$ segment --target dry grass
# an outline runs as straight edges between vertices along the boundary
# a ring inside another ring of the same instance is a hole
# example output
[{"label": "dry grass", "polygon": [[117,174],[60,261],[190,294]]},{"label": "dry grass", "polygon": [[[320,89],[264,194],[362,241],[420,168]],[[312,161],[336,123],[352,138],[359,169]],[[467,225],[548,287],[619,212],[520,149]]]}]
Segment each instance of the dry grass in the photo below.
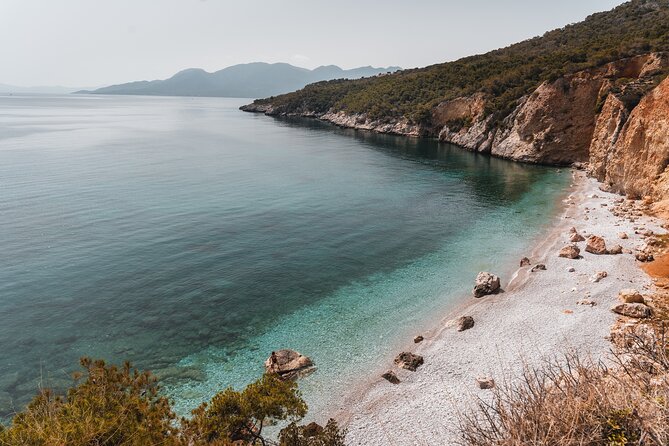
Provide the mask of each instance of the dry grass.
[{"label": "dry grass", "polygon": [[551,361],[540,367],[526,367],[521,380],[501,386],[494,391],[492,401],[479,400],[477,409],[461,416],[462,444],[469,446],[526,446],[530,445],[563,446],[605,446],[642,445],[664,446],[669,444],[669,357],[663,329],[651,331],[644,329],[643,334],[629,333],[624,348],[613,355],[613,365],[609,367],[580,359],[577,354],[569,354],[557,361]]}]

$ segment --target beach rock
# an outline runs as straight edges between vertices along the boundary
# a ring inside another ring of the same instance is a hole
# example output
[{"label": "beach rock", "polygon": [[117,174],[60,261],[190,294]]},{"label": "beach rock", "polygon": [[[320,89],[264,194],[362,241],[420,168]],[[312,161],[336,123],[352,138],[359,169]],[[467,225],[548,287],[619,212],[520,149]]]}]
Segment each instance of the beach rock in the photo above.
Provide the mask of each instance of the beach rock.
[{"label": "beach rock", "polygon": [[388,381],[393,384],[399,384],[400,382],[399,378],[396,375],[393,371],[388,371],[381,375],[381,376]]},{"label": "beach rock", "polygon": [[638,251],[635,256],[636,260],[640,261],[641,262],[650,262],[654,260],[654,258],[653,254],[643,251]]},{"label": "beach rock", "polygon": [[531,272],[544,271],[547,269],[545,264],[536,264],[531,270]]},{"label": "beach rock", "polygon": [[313,361],[309,358],[295,351],[287,349],[283,349],[272,353],[265,363],[265,367],[266,373],[276,373],[283,379],[294,379],[309,373],[313,371],[314,365]]},{"label": "beach rock", "polygon": [[623,249],[622,246],[618,245],[615,245],[608,250],[608,254],[614,255],[618,255],[623,253]]},{"label": "beach rock", "polygon": [[473,327],[475,323],[473,317],[469,316],[462,316],[458,318],[457,323],[457,331],[461,332],[469,329]]},{"label": "beach rock", "polygon": [[577,233],[573,233],[570,237],[570,241],[574,243],[579,242],[585,241],[585,239],[581,234]]},{"label": "beach rock", "polygon": [[572,259],[577,259],[580,255],[580,249],[575,245],[567,245],[561,249],[558,255],[561,257]]},{"label": "beach rock", "polygon": [[618,237],[621,239],[627,239],[629,238],[627,234],[628,233],[622,232],[618,234]]},{"label": "beach rock", "polygon": [[620,301],[630,304],[634,303],[638,303],[643,304],[645,303],[644,299],[642,295],[638,290],[634,289],[624,289],[619,292],[618,297]]},{"label": "beach rock", "polygon": [[476,379],[477,386],[481,389],[491,389],[495,387],[495,383],[493,378],[488,377],[480,377]]},{"label": "beach rock", "polygon": [[394,361],[399,367],[412,371],[416,371],[419,366],[423,365],[424,361],[423,357],[409,352],[401,352]]},{"label": "beach rock", "polygon": [[530,262],[529,258],[525,257],[523,257],[520,261],[520,267],[530,266]]},{"label": "beach rock", "polygon": [[480,272],[476,278],[475,286],[473,292],[474,296],[478,298],[483,296],[493,294],[499,291],[500,287],[500,278],[497,276],[488,272]]},{"label": "beach rock", "polygon": [[588,238],[585,250],[590,253],[598,255],[608,254],[607,253],[606,245],[604,239],[598,236],[593,235]]},{"label": "beach rock", "polygon": [[577,229],[575,227],[571,227],[569,231],[570,234],[577,233]]},{"label": "beach rock", "polygon": [[615,306],[611,308],[612,311],[618,314],[629,317],[638,319],[643,318],[647,318],[651,316],[652,312],[650,308],[644,304],[640,303],[622,303]]},{"label": "beach rock", "polygon": [[608,276],[608,273],[605,271],[600,271],[591,277],[591,281],[594,283],[597,283]]},{"label": "beach rock", "polygon": [[577,301],[577,305],[590,306],[595,306],[596,304],[597,303],[591,300],[584,299],[582,300]]},{"label": "beach rock", "polygon": [[415,337],[413,341],[415,342],[413,343],[419,343],[423,341],[424,339],[424,337],[420,335],[419,335]]}]

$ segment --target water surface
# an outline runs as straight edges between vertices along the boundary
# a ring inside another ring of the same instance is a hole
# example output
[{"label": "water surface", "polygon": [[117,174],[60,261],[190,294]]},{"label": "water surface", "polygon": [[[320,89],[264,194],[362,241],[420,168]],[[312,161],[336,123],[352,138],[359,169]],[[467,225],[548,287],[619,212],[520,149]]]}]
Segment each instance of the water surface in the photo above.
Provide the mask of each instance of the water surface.
[{"label": "water surface", "polygon": [[237,111],[240,100],[205,98],[0,96],[0,382],[0,415],[5,416],[24,406],[40,384],[63,388],[69,384],[68,375],[82,355],[116,361],[128,360],[163,374],[167,391],[182,414],[226,386],[242,387],[262,374],[262,363],[273,349],[294,348],[314,358],[319,370],[300,384],[314,413],[323,412],[353,381],[385,360],[399,341],[413,335],[427,318],[442,313],[468,293],[474,276],[481,270],[501,271],[522,254],[555,212],[556,200],[569,179],[552,169],[521,165],[466,152],[448,144],[344,130],[313,121],[278,120]]}]

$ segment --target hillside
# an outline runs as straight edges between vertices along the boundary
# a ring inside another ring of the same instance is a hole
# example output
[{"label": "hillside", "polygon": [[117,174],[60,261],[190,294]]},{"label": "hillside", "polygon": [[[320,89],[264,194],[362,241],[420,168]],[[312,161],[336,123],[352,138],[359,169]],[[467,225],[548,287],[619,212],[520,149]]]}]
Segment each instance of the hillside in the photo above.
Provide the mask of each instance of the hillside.
[{"label": "hillside", "polygon": [[166,80],[139,81],[105,87],[91,91],[85,90],[76,92],[83,94],[111,94],[134,95],[236,97],[251,98],[275,95],[299,89],[310,83],[335,79],[354,79],[397,71],[399,67],[378,68],[366,67],[345,70],[333,65],[320,67],[310,70],[283,63],[250,63],[236,65],[211,73],[195,68],[183,70]]},{"label": "hillside", "polygon": [[348,113],[364,113],[372,119],[407,118],[416,123],[426,125],[430,124],[430,110],[440,102],[480,92],[488,97],[487,112],[499,113],[502,117],[510,113],[519,98],[537,88],[543,81],[554,80],[563,75],[599,66],[619,59],[653,51],[669,51],[669,2],[665,0],[636,0],[620,6],[611,11],[592,15],[584,21],[502,49],[420,69],[408,70],[378,79],[367,79],[356,81],[333,81],[311,85],[300,91],[256,103],[261,104],[270,102],[276,110],[285,113],[344,111]]},{"label": "hillside", "polygon": [[669,103],[669,80],[662,82],[669,72],[669,0],[633,0],[606,12],[591,15],[583,21],[499,50],[421,69],[402,71],[388,76],[350,81],[338,80],[313,84],[293,93],[256,101],[241,110],[277,115],[293,115],[315,117],[342,126],[395,134],[436,137],[470,150],[523,162],[559,165],[590,163],[590,172],[613,190],[639,197],[650,195],[663,200],[669,192]]}]

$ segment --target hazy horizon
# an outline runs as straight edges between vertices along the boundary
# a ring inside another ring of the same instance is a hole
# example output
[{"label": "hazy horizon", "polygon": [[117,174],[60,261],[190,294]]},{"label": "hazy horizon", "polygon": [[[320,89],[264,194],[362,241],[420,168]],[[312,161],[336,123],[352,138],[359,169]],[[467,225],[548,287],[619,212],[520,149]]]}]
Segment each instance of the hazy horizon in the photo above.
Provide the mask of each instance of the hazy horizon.
[{"label": "hazy horizon", "polygon": [[185,68],[201,68],[210,72],[241,63],[260,62],[283,62],[310,69],[323,65],[337,65],[345,69],[371,65],[376,67],[399,66],[406,68],[421,67],[499,48],[584,19],[589,14],[610,9],[623,2],[619,0],[595,0],[587,3],[570,0],[561,3],[523,0],[502,4],[485,0],[475,0],[465,5],[458,2],[430,0],[417,1],[408,6],[397,0],[357,4],[351,0],[329,3],[297,0],[288,5],[262,0],[244,3],[208,0],[122,0],[104,3],[87,0],[67,0],[56,2],[33,0],[4,0],[0,6],[0,39],[11,44],[0,46],[0,60],[4,61],[0,83],[18,86],[48,86],[87,87],[116,84],[139,80],[164,79]]}]

